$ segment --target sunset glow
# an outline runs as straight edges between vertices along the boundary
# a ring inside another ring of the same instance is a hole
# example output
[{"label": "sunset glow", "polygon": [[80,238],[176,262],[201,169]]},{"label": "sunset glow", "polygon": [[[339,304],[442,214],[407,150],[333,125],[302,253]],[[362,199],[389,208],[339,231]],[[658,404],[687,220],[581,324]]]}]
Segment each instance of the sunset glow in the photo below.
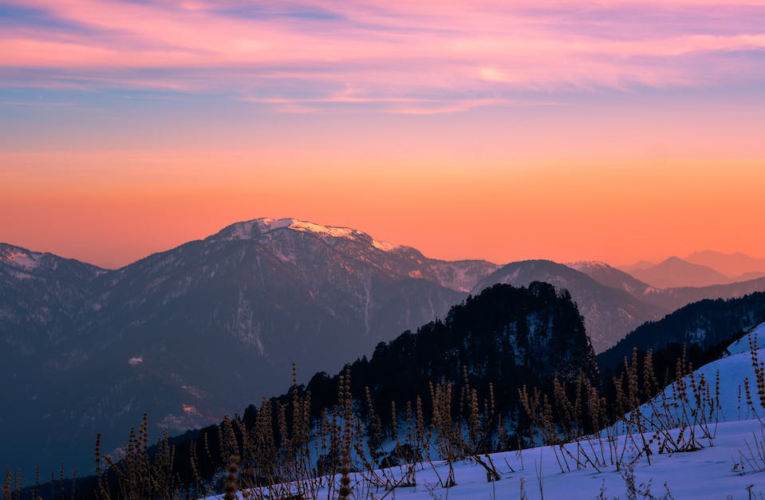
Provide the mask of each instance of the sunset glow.
[{"label": "sunset glow", "polygon": [[765,236],[760,230],[765,208],[765,1],[679,0],[639,2],[483,1],[396,2],[307,0],[303,2],[108,0],[0,0],[0,241],[113,267],[212,233],[233,222],[261,217],[290,217],[363,230],[384,241],[414,246],[430,256],[444,258],[484,258],[499,262],[541,257],[563,261],[598,259],[618,264],[708,249],[765,256]]}]

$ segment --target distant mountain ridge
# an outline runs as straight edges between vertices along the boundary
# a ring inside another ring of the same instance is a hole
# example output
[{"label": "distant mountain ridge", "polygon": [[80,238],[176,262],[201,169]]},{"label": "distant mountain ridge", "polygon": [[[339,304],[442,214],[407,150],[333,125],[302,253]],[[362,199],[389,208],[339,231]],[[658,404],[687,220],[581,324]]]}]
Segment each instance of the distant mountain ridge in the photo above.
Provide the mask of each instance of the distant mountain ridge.
[{"label": "distant mountain ridge", "polygon": [[633,270],[631,273],[634,277],[655,287],[665,289],[685,286],[700,287],[729,283],[731,279],[709,267],[687,262],[677,257],[671,257],[649,268]]},{"label": "distant mountain ridge", "polygon": [[707,299],[728,299],[741,297],[760,291],[765,291],[765,278],[760,278],[727,284],[702,287],[681,287],[665,289],[658,289],[640,281],[630,275],[603,262],[569,263],[570,267],[578,269],[604,285],[627,291],[642,301],[658,306],[668,311],[673,311],[692,303]]},{"label": "distant mountain ridge", "polygon": [[705,251],[695,252],[685,257],[685,261],[706,266],[716,270],[725,275],[738,280],[743,277],[754,277],[765,273],[765,258],[755,258],[740,252],[728,254],[714,251],[707,250]]},{"label": "distant mountain ridge", "polygon": [[632,265],[619,266],[619,269],[646,283],[658,288],[699,287],[736,283],[765,277],[765,259],[757,259],[741,253],[726,254],[714,251],[700,251],[683,258],[672,256],[657,264],[643,260]]}]

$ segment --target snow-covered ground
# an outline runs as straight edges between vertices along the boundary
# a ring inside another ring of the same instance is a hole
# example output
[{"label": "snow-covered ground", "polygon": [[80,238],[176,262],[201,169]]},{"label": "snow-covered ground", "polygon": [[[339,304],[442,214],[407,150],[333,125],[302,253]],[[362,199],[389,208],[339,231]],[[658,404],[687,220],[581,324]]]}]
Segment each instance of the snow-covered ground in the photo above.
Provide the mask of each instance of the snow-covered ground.
[{"label": "snow-covered ground", "polygon": [[[497,453],[490,456],[502,476],[499,481],[488,483],[485,470],[481,466],[464,462],[455,464],[456,486],[446,489],[439,487],[439,477],[446,478],[449,470],[444,462],[435,463],[435,470],[429,465],[419,466],[416,474],[416,487],[398,487],[384,498],[419,499],[502,499],[523,498],[522,491],[530,499],[565,499],[628,498],[627,471],[617,471],[615,467],[608,467],[599,472],[591,467],[577,471],[573,463],[571,472],[562,473],[552,447],[541,447],[518,452]],[[650,466],[645,458],[638,460],[634,467],[634,482],[638,490],[654,496],[639,495],[634,498],[715,499],[736,499],[765,498],[765,472],[740,472],[741,452],[747,453],[747,442],[753,445],[753,433],[760,434],[762,425],[756,420],[721,423],[713,446],[689,453],[652,455]],[[386,493],[385,489],[373,490],[374,497],[363,496],[370,486],[362,484],[352,484],[359,498],[382,498]],[[328,498],[324,489],[317,498]],[[572,453],[576,453],[575,445],[568,445]]]},{"label": "snow-covered ground", "polygon": [[[720,375],[720,417],[712,445],[702,438],[703,448],[692,452],[658,454],[658,440],[651,445],[653,452],[649,461],[643,453],[635,460],[624,460],[625,465],[634,461],[634,466],[623,466],[620,471],[614,466],[577,468],[575,460],[568,458],[568,467],[558,465],[563,453],[560,448],[548,446],[491,455],[491,460],[501,476],[500,481],[488,482],[485,468],[469,461],[454,463],[456,485],[450,488],[441,488],[439,479],[448,477],[448,466],[443,462],[419,465],[416,469],[416,485],[398,488],[389,492],[372,488],[359,477],[353,477],[354,498],[449,499],[509,499],[513,498],[544,499],[648,498],[697,499],[765,499],[765,455],[759,457],[755,446],[765,444],[765,421],[746,409],[745,401],[739,402],[739,389],[745,378],[749,379],[756,407],[759,407],[754,383],[755,377],[747,336],[731,345],[728,356],[698,369],[693,376],[698,380],[702,375],[714,384],[718,371]],[[634,444],[642,440],[623,435],[616,438],[618,449],[626,449],[625,457],[639,456]],[[760,360],[765,360],[765,323],[748,335],[757,335]],[[572,456],[577,456],[577,444],[567,444]],[[636,487],[636,497],[631,493],[630,482]],[[584,448],[585,453],[593,453],[588,443]],[[328,498],[324,489],[317,498]],[[396,469],[390,472],[400,477],[401,471]],[[765,412],[759,410],[759,417],[765,417]]]},{"label": "snow-covered ground", "polygon": [[[696,382],[704,379],[709,385],[714,394],[718,375],[720,388],[719,401],[719,420],[723,422],[732,422],[760,417],[765,420],[765,412],[759,403],[755,381],[755,376],[750,349],[750,338],[757,342],[759,361],[765,361],[765,323],[754,328],[751,332],[729,346],[726,354],[723,358],[703,366],[693,372],[693,376]],[[746,400],[746,389],[747,379],[755,408],[759,410],[757,414],[747,407]],[[673,385],[664,390],[664,395],[668,400],[673,400]],[[644,415],[650,414],[651,409],[646,406],[642,410]],[[690,384],[690,377],[685,377],[686,386]]]}]

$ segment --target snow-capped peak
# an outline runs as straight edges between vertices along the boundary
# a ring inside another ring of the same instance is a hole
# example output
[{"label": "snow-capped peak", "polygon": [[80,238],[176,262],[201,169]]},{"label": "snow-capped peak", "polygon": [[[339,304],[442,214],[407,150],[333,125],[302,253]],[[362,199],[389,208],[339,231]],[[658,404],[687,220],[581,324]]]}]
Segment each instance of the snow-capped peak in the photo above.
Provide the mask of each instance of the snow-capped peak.
[{"label": "snow-capped peak", "polygon": [[[365,233],[344,227],[324,226],[309,222],[301,221],[293,219],[285,219],[290,222],[286,227],[298,231],[308,232],[318,234],[339,238],[352,238],[357,235],[361,235]],[[278,222],[282,222],[285,220],[277,221]]]},{"label": "snow-capped peak", "polygon": [[289,218],[276,219],[268,218],[260,218],[254,220],[233,224],[220,233],[225,239],[234,240],[250,239],[275,230],[284,229],[315,234],[323,237],[340,238],[355,240],[369,240],[376,249],[388,252],[399,248],[401,246],[375,240],[364,232],[345,227],[335,226],[326,226],[306,221]]}]

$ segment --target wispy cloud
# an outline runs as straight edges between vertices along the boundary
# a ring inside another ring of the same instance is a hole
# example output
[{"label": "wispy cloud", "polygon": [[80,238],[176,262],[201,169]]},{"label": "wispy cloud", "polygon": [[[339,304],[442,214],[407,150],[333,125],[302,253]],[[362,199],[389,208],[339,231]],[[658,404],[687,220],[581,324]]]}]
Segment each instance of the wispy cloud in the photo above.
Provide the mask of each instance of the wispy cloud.
[{"label": "wispy cloud", "polygon": [[528,99],[488,98],[463,98],[456,96],[440,99],[421,97],[372,96],[360,95],[354,95],[351,91],[340,94],[317,98],[291,98],[277,97],[273,98],[245,97],[241,100],[252,103],[271,105],[284,112],[313,114],[328,112],[351,112],[375,110],[382,112],[421,115],[461,112],[484,106],[555,106],[560,104],[552,101],[539,101]]},{"label": "wispy cloud", "polygon": [[[354,107],[400,113],[456,112],[486,105],[515,105],[520,92],[591,91],[606,88],[705,86],[765,78],[761,55],[765,50],[765,1],[659,0],[637,3],[618,0],[606,3],[543,0],[532,2],[509,0],[390,2],[378,0],[279,2],[251,2],[242,0],[130,1],[108,0],[0,0],[0,15],[4,18],[0,35],[0,72],[12,74],[3,80],[6,86],[99,86],[158,89],[182,92],[234,92],[253,102],[269,103],[286,112],[317,112]],[[359,90],[357,95],[338,94],[349,87]]]}]

